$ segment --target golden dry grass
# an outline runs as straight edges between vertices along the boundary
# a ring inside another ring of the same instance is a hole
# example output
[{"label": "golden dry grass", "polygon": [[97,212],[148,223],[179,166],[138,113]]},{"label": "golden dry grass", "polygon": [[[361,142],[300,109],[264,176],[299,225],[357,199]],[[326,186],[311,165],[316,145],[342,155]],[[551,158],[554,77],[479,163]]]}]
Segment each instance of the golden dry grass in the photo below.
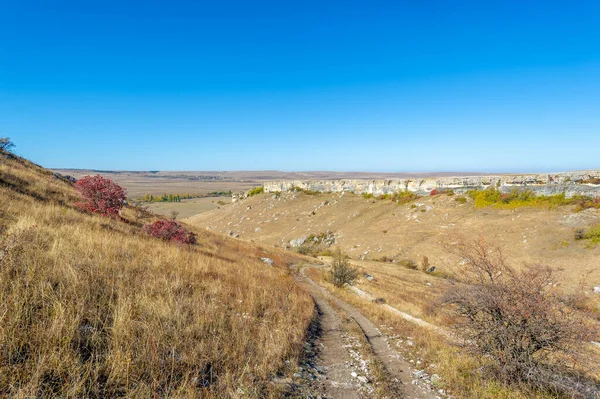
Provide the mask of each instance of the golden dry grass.
[{"label": "golden dry grass", "polygon": [[[139,231],[139,225],[83,214],[72,205],[77,198],[70,185],[53,177],[51,173],[20,159],[9,159],[0,153],[0,397],[278,397],[282,392],[269,381],[276,373],[286,373],[286,359],[293,365],[301,351],[304,335],[313,313],[313,304],[309,297],[296,287],[287,270],[285,256],[204,232],[199,232],[199,245],[194,247],[177,246],[148,237]],[[271,256],[278,267],[270,267],[258,260],[259,256]]]}]

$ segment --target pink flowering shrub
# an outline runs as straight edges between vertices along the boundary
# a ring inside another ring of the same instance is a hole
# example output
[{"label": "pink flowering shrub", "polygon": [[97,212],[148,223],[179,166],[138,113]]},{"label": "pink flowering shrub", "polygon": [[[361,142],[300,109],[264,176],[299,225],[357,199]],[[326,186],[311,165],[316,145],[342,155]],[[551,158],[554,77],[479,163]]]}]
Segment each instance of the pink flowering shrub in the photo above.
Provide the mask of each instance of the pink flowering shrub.
[{"label": "pink flowering shrub", "polygon": [[75,204],[80,208],[93,213],[98,213],[103,216],[114,217],[118,216],[121,209],[124,206],[126,198],[124,189],[109,179],[98,175],[96,176],[87,176],[80,179],[76,182],[74,187],[81,195],[83,201]]},{"label": "pink flowering shrub", "polygon": [[155,222],[144,226],[143,230],[152,236],[158,238],[160,238],[166,241],[172,241],[184,244],[196,244],[196,238],[194,234],[186,230],[181,224],[174,220],[159,220]]}]

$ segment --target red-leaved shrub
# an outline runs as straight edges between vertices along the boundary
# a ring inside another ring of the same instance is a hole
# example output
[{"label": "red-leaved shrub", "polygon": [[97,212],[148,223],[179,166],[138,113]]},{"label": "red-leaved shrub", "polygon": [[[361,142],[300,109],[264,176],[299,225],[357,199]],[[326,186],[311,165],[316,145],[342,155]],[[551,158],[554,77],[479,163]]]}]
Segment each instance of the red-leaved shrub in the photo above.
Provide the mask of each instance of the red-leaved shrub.
[{"label": "red-leaved shrub", "polygon": [[196,238],[194,234],[186,230],[181,224],[174,220],[159,220],[144,226],[143,230],[152,236],[158,238],[160,238],[166,241],[172,241],[185,244],[196,244]]},{"label": "red-leaved shrub", "polygon": [[439,194],[439,191],[436,189],[434,189],[430,191],[430,196],[435,196]]},{"label": "red-leaved shrub", "polygon": [[78,180],[75,184],[75,189],[81,194],[83,201],[75,204],[80,208],[93,213],[98,213],[104,216],[116,217],[125,203],[126,198],[124,189],[109,179],[98,175],[96,176],[86,176]]}]

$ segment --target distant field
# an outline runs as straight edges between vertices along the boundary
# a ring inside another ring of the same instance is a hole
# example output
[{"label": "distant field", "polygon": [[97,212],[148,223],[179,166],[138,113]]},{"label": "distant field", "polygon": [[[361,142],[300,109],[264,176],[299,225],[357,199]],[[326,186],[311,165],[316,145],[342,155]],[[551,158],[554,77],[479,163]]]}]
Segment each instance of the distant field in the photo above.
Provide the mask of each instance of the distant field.
[{"label": "distant field", "polygon": [[109,178],[126,188],[128,197],[139,197],[146,194],[161,195],[165,193],[194,194],[207,194],[212,192],[227,191],[237,192],[247,190],[271,180],[318,180],[341,179],[386,179],[431,177],[476,175],[480,175],[484,173],[468,172],[411,173],[355,172],[323,172],[319,171],[307,172],[255,171],[231,171],[227,172],[213,171],[177,171],[173,172],[153,171],[105,171],[74,169],[52,169],[56,172],[78,178],[88,175],[94,175],[99,174]]},{"label": "distant field", "polygon": [[227,203],[231,203],[231,198],[225,197],[208,197],[206,198],[198,198],[186,200],[182,200],[181,202],[157,202],[148,205],[150,210],[155,213],[161,215],[170,216],[174,212],[178,213],[177,219],[183,219],[198,214],[219,208],[218,202],[222,201]]},{"label": "distant field", "polygon": [[58,169],[56,171],[62,174],[80,178],[87,175],[94,175],[98,174],[111,179],[126,188],[128,198],[140,197],[146,194],[156,195],[169,194],[207,194],[212,192],[229,191],[244,191],[260,184],[259,182],[253,180],[239,179],[220,172],[156,172],[102,171]]}]

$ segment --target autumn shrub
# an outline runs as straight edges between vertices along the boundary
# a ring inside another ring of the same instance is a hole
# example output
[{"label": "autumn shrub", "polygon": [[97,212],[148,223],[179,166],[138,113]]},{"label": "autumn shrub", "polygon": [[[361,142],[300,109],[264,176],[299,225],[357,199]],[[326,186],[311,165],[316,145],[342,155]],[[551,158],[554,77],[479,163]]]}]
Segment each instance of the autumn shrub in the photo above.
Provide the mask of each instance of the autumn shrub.
[{"label": "autumn shrub", "polygon": [[435,196],[439,194],[439,191],[436,189],[434,189],[430,191],[430,196]]},{"label": "autumn shrub", "polygon": [[416,194],[412,192],[408,191],[399,191],[399,192],[395,194],[391,199],[400,204],[403,204],[411,202],[419,198],[420,197]]},{"label": "autumn shrub", "polygon": [[183,244],[196,244],[196,236],[187,230],[177,221],[172,219],[170,220],[159,220],[144,226],[143,230],[152,236],[167,241],[171,241]]},{"label": "autumn shrub", "polygon": [[[467,195],[473,199],[476,207],[486,207],[491,206],[499,208],[510,209],[527,206],[530,207],[542,207],[553,208],[558,206],[576,204],[578,201],[576,198],[566,198],[565,193],[561,193],[552,195],[538,195],[530,189],[514,189],[509,192],[503,192],[494,187],[483,190],[471,190],[467,191]],[[579,201],[585,207],[588,203],[584,201]]]},{"label": "autumn shrub", "polygon": [[340,250],[338,249],[334,254],[331,269],[329,273],[329,278],[332,284],[333,284],[337,287],[341,287],[347,284],[351,285],[356,279],[358,275],[358,270],[349,263],[349,257]]},{"label": "autumn shrub", "polygon": [[80,194],[82,198],[82,202],[75,204],[80,208],[93,213],[98,213],[103,216],[116,217],[124,205],[126,200],[125,191],[122,187],[110,180],[99,175],[94,176],[86,176],[78,180],[75,184],[75,188]]},{"label": "autumn shrub", "polygon": [[584,313],[578,311],[570,305],[578,300],[563,296],[555,287],[555,270],[547,266],[534,264],[518,269],[508,264],[499,249],[490,247],[484,241],[470,243],[460,242],[452,251],[461,257],[464,266],[460,274],[465,277],[462,282],[449,287],[444,297],[444,303],[452,305],[459,320],[456,326],[472,351],[480,356],[484,355],[495,363],[493,370],[506,383],[527,383],[541,389],[576,397],[589,395],[590,386],[578,378],[572,377],[574,372],[569,367],[583,359],[584,344],[594,337],[595,333]]},{"label": "autumn shrub", "polygon": [[591,208],[600,209],[600,197],[593,198],[588,196],[575,196],[570,199],[576,206],[576,211],[579,211]]}]

